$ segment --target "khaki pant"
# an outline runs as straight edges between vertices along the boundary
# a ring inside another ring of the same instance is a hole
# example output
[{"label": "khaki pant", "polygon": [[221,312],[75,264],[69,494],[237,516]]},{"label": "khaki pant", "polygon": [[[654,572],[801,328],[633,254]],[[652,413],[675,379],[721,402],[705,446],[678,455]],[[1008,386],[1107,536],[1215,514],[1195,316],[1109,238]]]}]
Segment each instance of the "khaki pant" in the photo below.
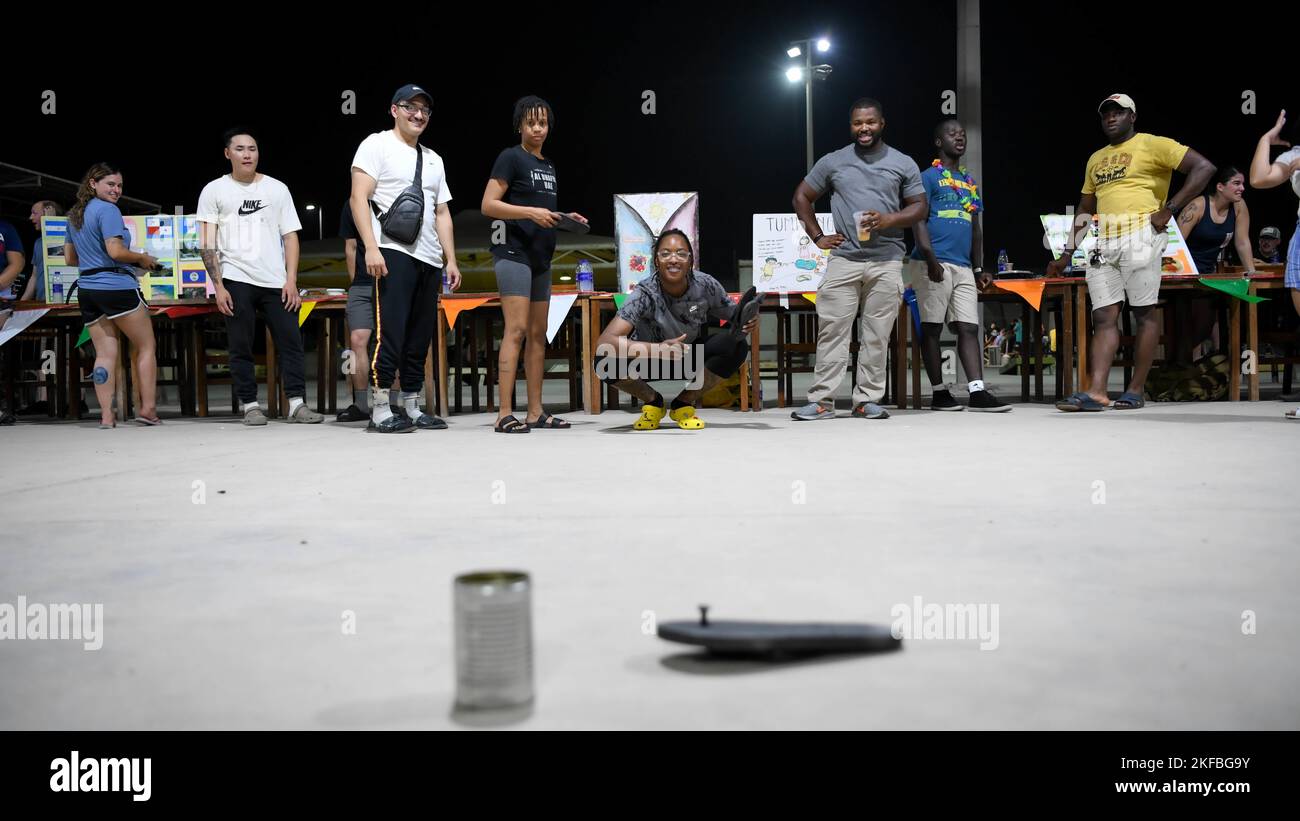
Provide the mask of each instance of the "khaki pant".
[{"label": "khaki pant", "polygon": [[850,358],[850,343],[854,320],[858,321],[859,352],[853,406],[866,402],[878,403],[885,394],[888,346],[903,294],[902,260],[855,262],[832,256],[823,280],[818,288],[816,306],[819,324],[814,380],[807,399],[829,408],[834,406],[834,394],[842,380]]}]

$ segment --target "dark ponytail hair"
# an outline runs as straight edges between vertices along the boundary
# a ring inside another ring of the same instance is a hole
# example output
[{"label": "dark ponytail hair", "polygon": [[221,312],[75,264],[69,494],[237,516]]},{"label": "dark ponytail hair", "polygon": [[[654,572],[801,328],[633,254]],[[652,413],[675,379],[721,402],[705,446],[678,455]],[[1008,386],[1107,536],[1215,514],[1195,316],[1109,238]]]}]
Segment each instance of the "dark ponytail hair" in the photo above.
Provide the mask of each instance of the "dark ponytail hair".
[{"label": "dark ponytail hair", "polygon": [[1209,196],[1214,196],[1218,191],[1218,186],[1226,183],[1235,176],[1243,174],[1244,173],[1232,165],[1227,165],[1219,168],[1210,180],[1204,193]]}]

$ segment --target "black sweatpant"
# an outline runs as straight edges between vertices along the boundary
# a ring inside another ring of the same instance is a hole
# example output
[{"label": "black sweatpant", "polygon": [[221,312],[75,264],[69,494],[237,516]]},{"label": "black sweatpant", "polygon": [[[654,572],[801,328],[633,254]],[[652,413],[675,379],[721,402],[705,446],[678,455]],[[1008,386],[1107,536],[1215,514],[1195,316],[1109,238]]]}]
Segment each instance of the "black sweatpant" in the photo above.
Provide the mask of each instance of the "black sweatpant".
[{"label": "black sweatpant", "polygon": [[442,270],[399,251],[381,248],[388,272],[386,276],[375,278],[375,299],[377,347],[372,357],[371,380],[375,387],[385,389],[392,385],[395,374],[400,371],[402,392],[409,393],[419,392],[424,385],[424,368],[437,324],[437,301],[442,285]]},{"label": "black sweatpant", "polygon": [[231,295],[234,307],[234,316],[226,317],[230,355],[230,367],[236,395],[241,404],[257,401],[258,396],[253,357],[256,315],[260,311],[273,338],[286,396],[302,398],[306,396],[303,342],[298,321],[298,311],[287,310],[283,304],[281,289],[255,286],[243,282],[225,279],[222,284]]},{"label": "black sweatpant", "polygon": [[[747,335],[737,335],[724,331],[710,336],[703,342],[690,343],[691,353],[688,363],[696,367],[701,362],[707,371],[725,379],[737,373],[749,354],[750,341]],[[625,378],[632,371],[627,360],[619,360],[616,356],[603,356],[596,354],[597,371],[602,381],[612,384]],[[667,360],[657,363],[664,374],[677,366]],[[684,377],[692,380],[696,374],[687,372]],[[645,379],[642,381],[659,381],[656,379]]]}]

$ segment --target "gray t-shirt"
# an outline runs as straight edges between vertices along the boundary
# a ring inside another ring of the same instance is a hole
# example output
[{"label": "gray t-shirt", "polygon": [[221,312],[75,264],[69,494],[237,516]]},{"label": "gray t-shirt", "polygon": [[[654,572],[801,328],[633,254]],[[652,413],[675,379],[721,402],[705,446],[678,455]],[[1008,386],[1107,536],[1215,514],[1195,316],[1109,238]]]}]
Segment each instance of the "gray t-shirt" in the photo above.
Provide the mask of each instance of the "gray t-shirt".
[{"label": "gray t-shirt", "polygon": [[902,260],[905,250],[903,228],[872,232],[870,241],[860,243],[853,214],[874,209],[882,214],[899,211],[905,198],[925,194],[918,166],[911,158],[887,145],[869,152],[860,152],[851,144],[819,159],[805,179],[805,183],[822,194],[831,193],[832,214],[836,232],[847,238],[831,255],[855,261],[883,261]]},{"label": "gray t-shirt", "polygon": [[659,342],[685,335],[684,343],[691,343],[698,337],[700,328],[711,318],[730,321],[736,308],[718,280],[698,270],[688,275],[688,286],[686,292],[677,298],[663,292],[658,275],[652,275],[638,282],[636,288],[616,314],[633,325],[631,339],[644,342]]}]

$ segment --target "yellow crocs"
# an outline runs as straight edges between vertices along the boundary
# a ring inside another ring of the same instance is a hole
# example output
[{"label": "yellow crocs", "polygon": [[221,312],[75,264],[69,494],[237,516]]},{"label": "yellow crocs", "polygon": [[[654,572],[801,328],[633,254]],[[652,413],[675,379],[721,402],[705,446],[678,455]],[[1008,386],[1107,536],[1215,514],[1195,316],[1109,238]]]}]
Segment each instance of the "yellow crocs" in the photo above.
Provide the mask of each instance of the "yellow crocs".
[{"label": "yellow crocs", "polygon": [[660,422],[665,415],[665,408],[647,404],[642,407],[642,415],[633,425],[634,430],[643,431],[654,430],[659,428]]},{"label": "yellow crocs", "polygon": [[670,418],[677,422],[679,428],[686,430],[696,430],[703,429],[705,425],[704,421],[695,415],[695,408],[691,406],[684,406],[669,413]]}]

